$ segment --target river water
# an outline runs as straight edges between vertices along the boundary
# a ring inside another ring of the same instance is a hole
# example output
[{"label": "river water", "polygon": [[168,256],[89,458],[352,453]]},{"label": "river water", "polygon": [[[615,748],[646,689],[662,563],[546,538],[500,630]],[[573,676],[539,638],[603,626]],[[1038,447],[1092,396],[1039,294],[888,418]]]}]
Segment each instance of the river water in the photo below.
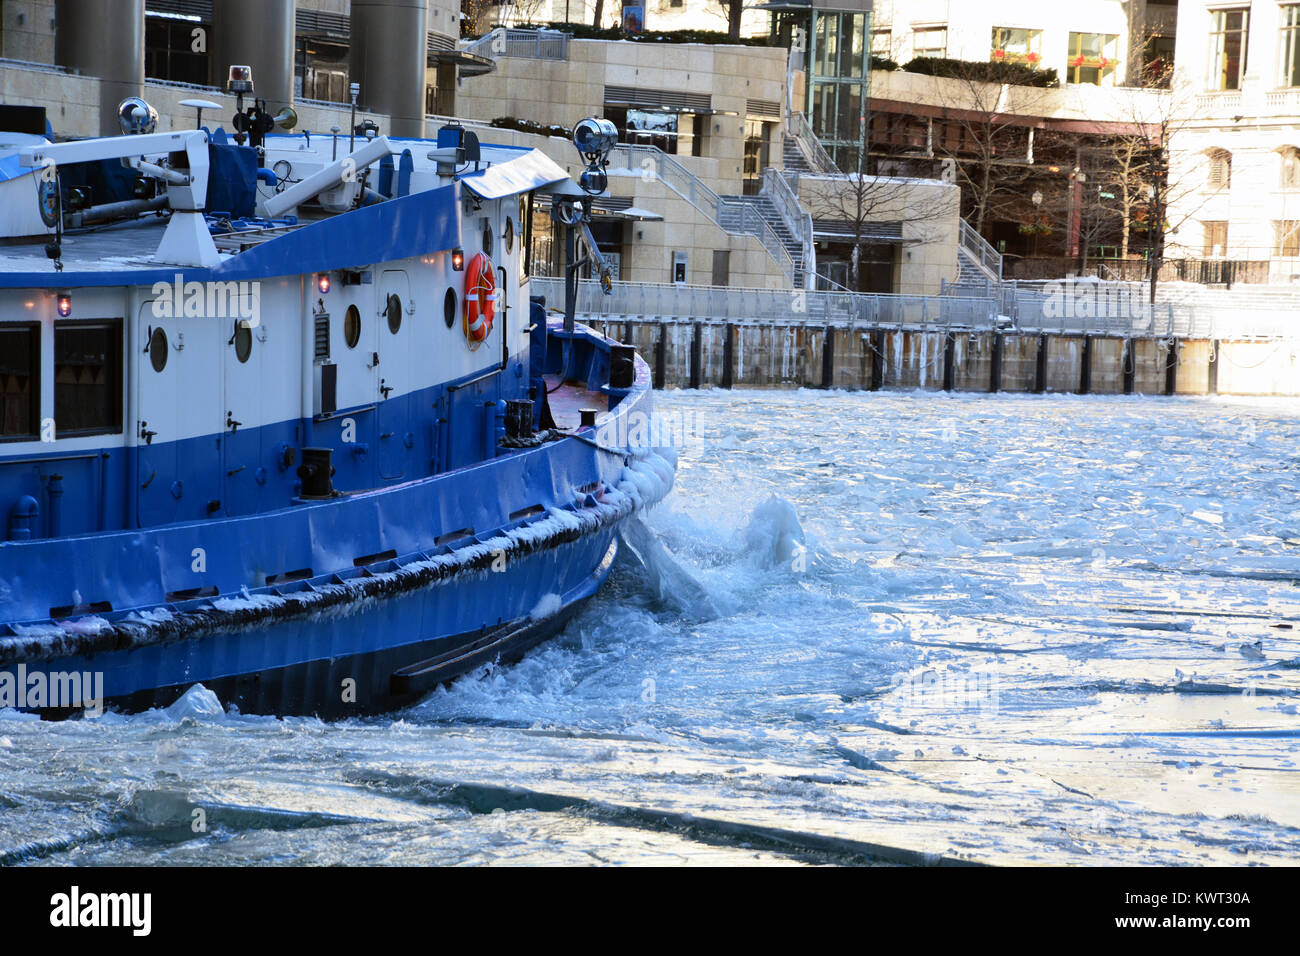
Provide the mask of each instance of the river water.
[{"label": "river water", "polygon": [[53,724],[0,712],[0,862],[41,864],[378,863],[908,863],[950,860],[1066,864],[1300,863],[1300,403],[1276,400],[762,391],[672,391],[659,396],[659,408],[688,427],[675,491],[649,515],[605,588],[561,636],[514,666],[483,668],[394,717],[332,724],[227,713],[199,688],[169,711]]}]

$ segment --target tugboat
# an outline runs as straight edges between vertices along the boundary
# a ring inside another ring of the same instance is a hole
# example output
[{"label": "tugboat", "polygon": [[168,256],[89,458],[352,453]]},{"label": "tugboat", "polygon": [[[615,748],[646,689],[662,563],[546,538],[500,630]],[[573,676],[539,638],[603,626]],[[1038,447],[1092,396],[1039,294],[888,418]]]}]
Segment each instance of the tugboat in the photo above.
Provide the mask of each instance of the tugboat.
[{"label": "tugboat", "polygon": [[[6,108],[0,142],[0,702],[55,718],[108,705],[127,712],[168,705],[199,683],[244,713],[346,717],[393,710],[483,663],[512,660],[558,631],[604,583],[618,550],[620,526],[669,492],[676,467],[672,452],[632,444],[653,409],[649,369],[633,351],[573,321],[579,269],[611,277],[586,225],[617,133],[605,120],[580,121],[572,137],[587,166],[577,182],[539,150],[481,143],[462,125],[443,126],[434,140],[385,137],[371,126],[341,137],[295,134],[291,109],[272,117],[259,100],[245,110],[241,97],[232,133],[204,128],[158,132],[156,111],[138,97],[120,104],[121,136],[55,143],[40,108]],[[546,203],[566,235],[566,302],[560,315],[528,294],[534,224]],[[231,87],[252,89],[247,69],[235,67]]]}]

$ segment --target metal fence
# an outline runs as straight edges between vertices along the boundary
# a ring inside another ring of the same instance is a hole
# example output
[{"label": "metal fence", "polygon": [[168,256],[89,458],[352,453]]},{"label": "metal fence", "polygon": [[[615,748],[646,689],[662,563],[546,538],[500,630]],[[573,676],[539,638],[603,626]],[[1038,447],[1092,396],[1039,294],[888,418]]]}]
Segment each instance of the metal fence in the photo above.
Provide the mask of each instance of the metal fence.
[{"label": "metal fence", "polygon": [[816,260],[813,218],[801,205],[795,192],[780,170],[769,165],[763,171],[763,185],[762,194],[768,196],[795,238],[800,243],[802,255],[802,266],[806,288],[816,276]]},{"label": "metal fence", "polygon": [[567,60],[570,34],[559,31],[544,29],[498,28],[482,37],[467,44],[462,50],[471,54],[488,58],[517,57],[558,60]]},{"label": "metal fence", "polygon": [[992,281],[998,281],[1002,279],[1003,257],[963,218],[960,222],[960,243],[983,273]]},{"label": "metal fence", "polygon": [[[1089,335],[1131,338],[1181,338],[1239,340],[1300,340],[1300,316],[1284,308],[1247,310],[1210,305],[1160,302],[1151,307],[1136,292],[1128,298],[1097,289],[1099,283],[1085,283],[1072,292],[1068,287],[1040,287],[1009,282],[989,297],[881,295],[784,289],[755,289],[659,283],[615,282],[611,296],[604,295],[594,280],[580,282],[577,310],[582,318],[615,321],[692,322],[859,328],[902,328],[923,331],[1002,331],[1007,333]],[[529,294],[545,296],[550,307],[563,306],[563,284],[560,278],[533,277]]]},{"label": "metal fence", "polygon": [[[877,295],[785,289],[753,289],[679,284],[616,282],[611,295],[604,295],[595,281],[585,280],[580,283],[577,310],[583,317],[619,321],[713,322],[718,323],[863,327],[900,327],[941,330],[951,327],[967,329],[992,329],[997,314],[996,301],[923,296]],[[563,303],[563,281],[558,278],[532,278],[529,294],[545,296],[549,305],[560,309]]]},{"label": "metal fence", "polygon": [[814,174],[823,175],[838,175],[840,171],[811,128],[805,115],[800,110],[786,110],[786,132],[798,143]]}]

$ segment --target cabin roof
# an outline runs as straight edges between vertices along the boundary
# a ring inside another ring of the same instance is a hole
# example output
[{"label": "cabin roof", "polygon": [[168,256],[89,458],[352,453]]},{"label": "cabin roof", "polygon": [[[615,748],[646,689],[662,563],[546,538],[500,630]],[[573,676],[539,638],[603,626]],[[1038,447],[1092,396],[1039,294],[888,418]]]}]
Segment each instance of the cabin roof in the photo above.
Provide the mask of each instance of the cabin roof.
[{"label": "cabin roof", "polygon": [[156,217],[64,235],[62,272],[57,272],[44,251],[48,236],[0,247],[0,288],[113,286],[151,284],[158,281],[172,281],[179,272],[185,281],[250,280],[366,266],[372,263],[448,251],[460,243],[460,184],[451,184],[280,230],[236,254],[224,255],[220,264],[209,269],[158,263],[153,257],[166,220]]}]

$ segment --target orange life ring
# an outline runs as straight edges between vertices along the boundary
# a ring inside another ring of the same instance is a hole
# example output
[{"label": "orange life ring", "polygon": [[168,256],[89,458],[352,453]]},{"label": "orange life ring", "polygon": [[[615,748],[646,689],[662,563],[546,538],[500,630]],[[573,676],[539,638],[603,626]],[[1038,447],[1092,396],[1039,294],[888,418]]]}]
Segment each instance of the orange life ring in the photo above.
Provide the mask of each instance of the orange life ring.
[{"label": "orange life ring", "polygon": [[495,312],[497,296],[496,274],[491,259],[482,251],[473,256],[467,268],[464,298],[464,314],[465,334],[471,344],[482,343],[491,332]]}]

